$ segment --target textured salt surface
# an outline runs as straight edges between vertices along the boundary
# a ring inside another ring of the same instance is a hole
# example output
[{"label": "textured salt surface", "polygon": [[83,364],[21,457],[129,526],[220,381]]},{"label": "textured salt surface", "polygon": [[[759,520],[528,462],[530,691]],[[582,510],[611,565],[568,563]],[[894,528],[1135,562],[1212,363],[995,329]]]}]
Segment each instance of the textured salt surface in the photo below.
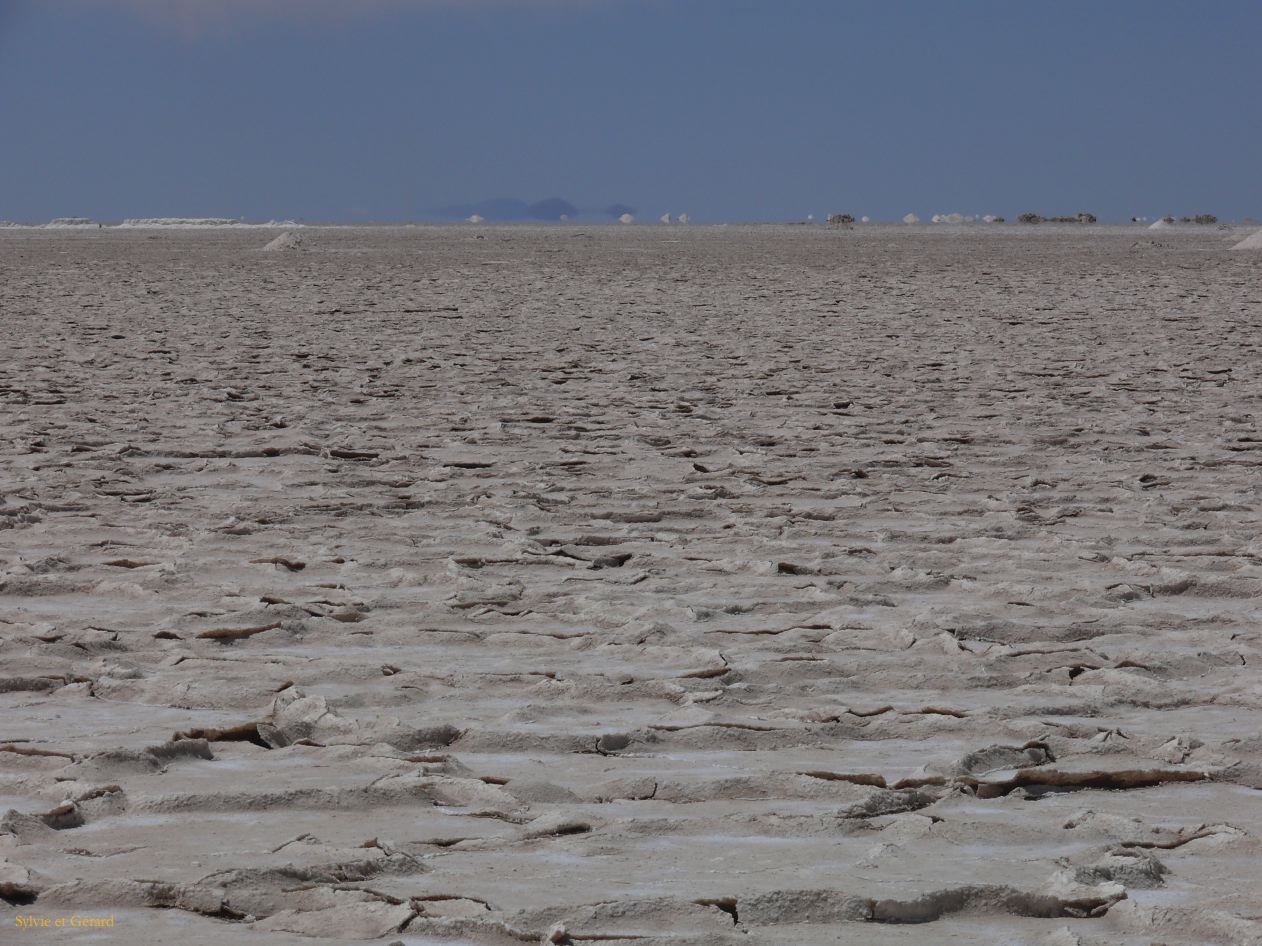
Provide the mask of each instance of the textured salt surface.
[{"label": "textured salt surface", "polygon": [[509,943],[590,939],[625,943],[1256,943],[1262,688],[1259,684],[1258,341],[1262,319],[1253,258],[1227,252],[1220,234],[1177,230],[1137,253],[1131,228],[872,228],[531,228],[324,230],[306,253],[262,256],[250,232],[5,231],[0,306],[4,492],[0,516],[0,916],[113,912],[118,926],[76,937],[91,943]]}]

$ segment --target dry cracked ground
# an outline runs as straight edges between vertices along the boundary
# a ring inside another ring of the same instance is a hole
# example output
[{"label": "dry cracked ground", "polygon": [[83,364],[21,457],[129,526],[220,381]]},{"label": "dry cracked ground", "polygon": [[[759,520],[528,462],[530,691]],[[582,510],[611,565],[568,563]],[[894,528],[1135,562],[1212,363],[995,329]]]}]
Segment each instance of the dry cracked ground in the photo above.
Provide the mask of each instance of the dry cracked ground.
[{"label": "dry cracked ground", "polygon": [[451,228],[307,231],[302,250],[265,254],[266,232],[0,232],[0,877],[5,941],[45,942],[51,933],[13,933],[17,917],[115,916],[115,927],[76,934],[81,943],[404,944],[1033,944],[1262,944],[1258,857],[1262,822],[1262,541],[1259,537],[1262,256],[1228,250],[1240,233],[1109,228]]}]

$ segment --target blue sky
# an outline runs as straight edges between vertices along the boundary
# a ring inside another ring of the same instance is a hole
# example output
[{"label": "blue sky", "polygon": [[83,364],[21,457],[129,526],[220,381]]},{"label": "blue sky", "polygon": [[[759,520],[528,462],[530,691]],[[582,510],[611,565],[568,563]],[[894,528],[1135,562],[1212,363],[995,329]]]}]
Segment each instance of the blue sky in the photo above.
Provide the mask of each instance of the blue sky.
[{"label": "blue sky", "polygon": [[339,221],[424,219],[436,207],[494,197],[565,198],[584,208],[628,202],[644,217],[687,211],[697,220],[785,220],[843,211],[891,220],[907,213],[1095,212],[1103,218],[1210,211],[1225,218],[1262,217],[1262,6],[1257,0],[1056,0],[315,0],[0,0],[0,219],[206,215]]}]

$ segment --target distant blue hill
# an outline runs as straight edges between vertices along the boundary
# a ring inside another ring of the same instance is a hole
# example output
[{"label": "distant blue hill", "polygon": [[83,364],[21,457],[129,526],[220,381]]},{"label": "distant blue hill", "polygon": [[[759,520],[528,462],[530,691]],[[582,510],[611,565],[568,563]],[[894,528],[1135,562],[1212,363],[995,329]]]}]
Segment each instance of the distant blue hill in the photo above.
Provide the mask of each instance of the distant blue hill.
[{"label": "distant blue hill", "polygon": [[432,213],[440,219],[461,220],[477,215],[490,222],[516,222],[525,221],[556,222],[564,218],[572,220],[582,217],[605,216],[616,218],[625,213],[634,213],[634,209],[622,204],[615,204],[602,210],[581,210],[565,199],[554,197],[531,203],[515,198],[493,198],[473,203],[459,204],[436,208]]}]

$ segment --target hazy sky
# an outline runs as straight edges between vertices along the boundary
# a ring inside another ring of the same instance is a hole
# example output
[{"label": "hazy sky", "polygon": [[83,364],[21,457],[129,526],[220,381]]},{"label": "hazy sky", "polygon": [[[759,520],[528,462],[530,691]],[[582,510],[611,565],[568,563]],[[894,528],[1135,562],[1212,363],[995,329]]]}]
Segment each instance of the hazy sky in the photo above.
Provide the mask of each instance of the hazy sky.
[{"label": "hazy sky", "polygon": [[943,213],[1095,212],[1106,218],[1209,211],[1224,217],[1262,216],[1262,4],[1257,0],[949,0],[113,0],[0,0],[0,219],[201,215],[341,221],[418,219],[437,206],[494,197],[563,197],[585,208],[623,200],[647,216],[686,211],[697,220],[783,220],[843,211],[883,218]]}]

